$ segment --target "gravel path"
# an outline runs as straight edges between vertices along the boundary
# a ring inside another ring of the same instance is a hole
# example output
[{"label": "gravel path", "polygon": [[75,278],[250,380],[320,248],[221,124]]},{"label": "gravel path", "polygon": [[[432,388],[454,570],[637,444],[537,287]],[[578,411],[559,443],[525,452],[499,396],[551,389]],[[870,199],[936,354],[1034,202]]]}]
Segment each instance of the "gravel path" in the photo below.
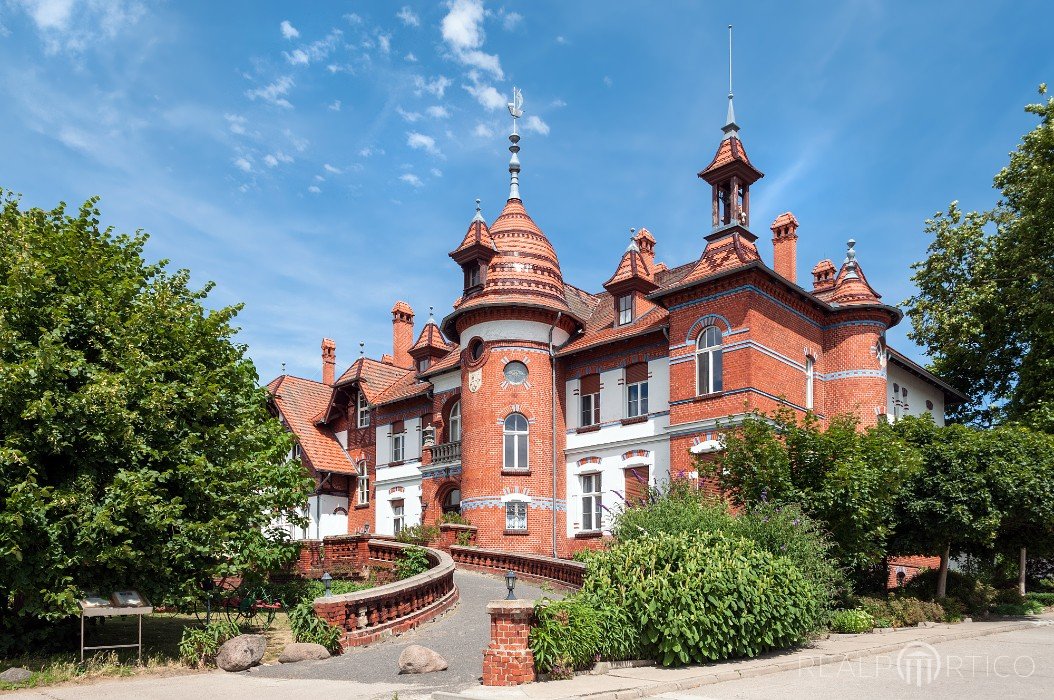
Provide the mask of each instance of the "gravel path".
[{"label": "gravel path", "polygon": [[[482,674],[482,652],[489,643],[489,617],[486,612],[487,602],[505,597],[504,581],[498,577],[459,570],[455,570],[454,579],[460,593],[459,603],[439,619],[425,624],[398,637],[363,648],[352,649],[340,656],[322,661],[263,666],[253,670],[253,677],[355,681],[359,683],[393,683],[406,684],[405,690],[400,690],[400,698],[422,696],[437,690],[456,690],[477,684]],[[447,660],[449,667],[445,672],[416,675],[398,675],[397,659],[404,648],[412,644],[419,644],[435,650]],[[523,599],[538,599],[544,596],[561,597],[559,593],[549,593],[536,586],[521,581],[517,583],[516,596]]]}]

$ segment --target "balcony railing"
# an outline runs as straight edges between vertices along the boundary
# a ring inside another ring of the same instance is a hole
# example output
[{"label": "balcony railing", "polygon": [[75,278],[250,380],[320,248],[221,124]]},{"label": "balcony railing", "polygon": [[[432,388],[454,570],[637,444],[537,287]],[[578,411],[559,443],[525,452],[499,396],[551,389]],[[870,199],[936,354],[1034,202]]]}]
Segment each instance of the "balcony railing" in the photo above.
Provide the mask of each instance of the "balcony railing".
[{"label": "balcony railing", "polygon": [[434,445],[432,448],[432,464],[451,462],[456,462],[461,460],[461,441],[453,442]]}]

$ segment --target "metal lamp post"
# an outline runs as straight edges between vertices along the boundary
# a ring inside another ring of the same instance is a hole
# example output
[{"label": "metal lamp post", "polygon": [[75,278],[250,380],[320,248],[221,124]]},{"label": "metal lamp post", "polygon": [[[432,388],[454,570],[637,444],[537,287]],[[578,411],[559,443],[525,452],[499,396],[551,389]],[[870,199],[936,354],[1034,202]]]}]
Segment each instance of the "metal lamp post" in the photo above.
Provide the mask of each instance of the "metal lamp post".
[{"label": "metal lamp post", "polygon": [[515,572],[510,570],[505,575],[505,581],[508,594],[505,600],[515,600],[516,598],[514,592],[517,577]]},{"label": "metal lamp post", "polygon": [[321,578],[324,585],[325,591],[324,595],[329,598],[332,594],[331,592],[331,588],[332,576],[328,572],[324,572]]}]

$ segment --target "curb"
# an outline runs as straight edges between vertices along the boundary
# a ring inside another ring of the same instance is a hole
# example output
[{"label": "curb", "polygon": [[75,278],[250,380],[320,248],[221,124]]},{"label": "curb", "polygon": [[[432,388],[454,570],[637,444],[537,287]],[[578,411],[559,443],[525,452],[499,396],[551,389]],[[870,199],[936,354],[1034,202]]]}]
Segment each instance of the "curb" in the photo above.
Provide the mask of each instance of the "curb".
[{"label": "curb", "polygon": [[[720,670],[720,666],[696,676],[678,681],[658,682],[647,686],[592,693],[580,693],[569,697],[593,700],[620,700],[651,697],[665,693],[684,691],[727,681],[764,676],[786,671],[814,667],[898,651],[913,640],[903,640],[896,643],[884,643],[843,653],[825,652],[795,660],[776,660],[771,663],[741,670]],[[946,633],[929,636],[925,639],[926,643],[933,644],[985,636],[1035,627],[1036,621],[1007,623],[982,629],[950,630]],[[443,692],[432,693],[433,700],[482,700],[487,697],[506,698],[527,697],[513,688],[494,687],[492,695]]]}]

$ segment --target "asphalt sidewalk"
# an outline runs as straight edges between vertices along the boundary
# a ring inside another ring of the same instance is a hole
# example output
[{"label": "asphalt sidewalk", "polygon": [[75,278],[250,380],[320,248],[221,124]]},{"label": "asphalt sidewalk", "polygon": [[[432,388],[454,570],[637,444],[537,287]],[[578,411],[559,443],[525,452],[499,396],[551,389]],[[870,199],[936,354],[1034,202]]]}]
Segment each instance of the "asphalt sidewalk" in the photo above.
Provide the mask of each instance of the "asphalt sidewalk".
[{"label": "asphalt sidewalk", "polygon": [[839,664],[865,657],[897,654],[914,641],[931,645],[1054,624],[1054,613],[1024,619],[946,624],[854,635],[833,634],[804,648],[775,652],[751,659],[672,669],[658,667],[654,665],[613,669],[602,675],[579,675],[570,680],[542,682],[507,688],[476,687],[455,693],[437,692],[432,695],[433,700],[471,699],[476,700],[615,700],[648,697],[688,690],[712,684],[831,664]]}]

